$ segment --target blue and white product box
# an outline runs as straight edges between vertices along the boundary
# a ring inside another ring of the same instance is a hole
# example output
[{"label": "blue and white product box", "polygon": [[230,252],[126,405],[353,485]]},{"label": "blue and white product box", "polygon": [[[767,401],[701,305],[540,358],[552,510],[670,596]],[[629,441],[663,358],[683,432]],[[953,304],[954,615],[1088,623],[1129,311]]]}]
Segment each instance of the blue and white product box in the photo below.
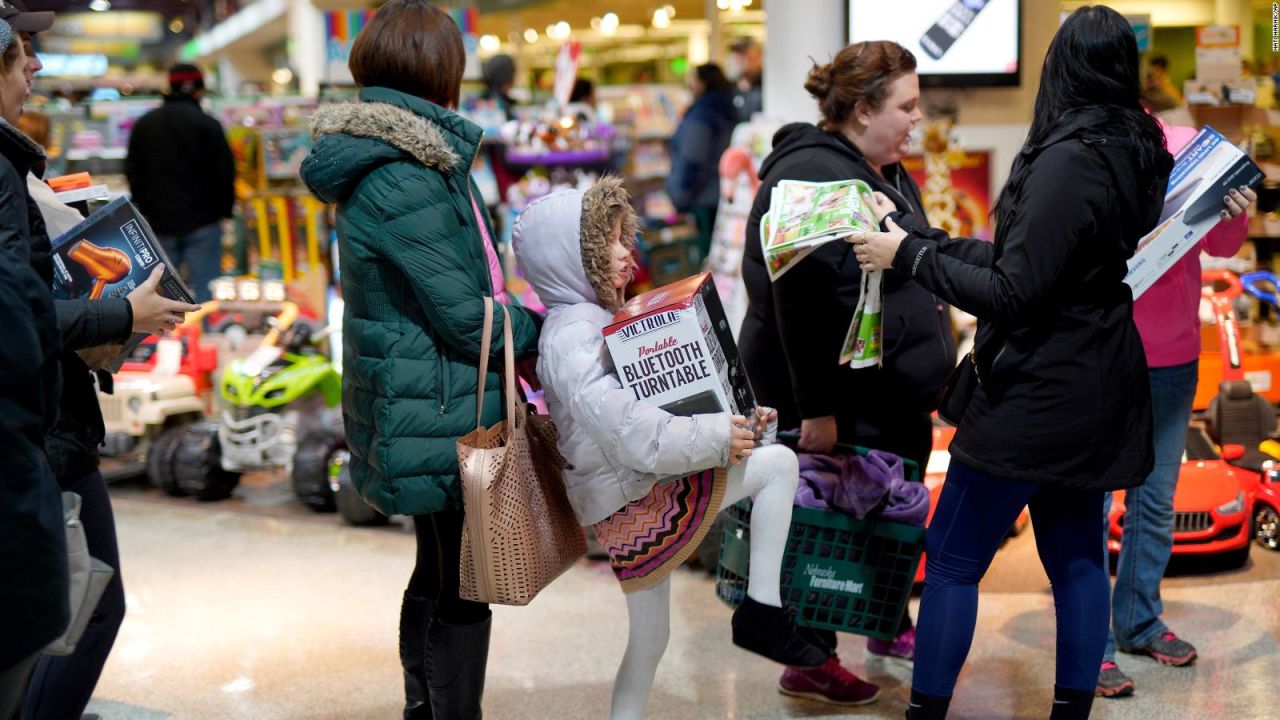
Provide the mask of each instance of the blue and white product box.
[{"label": "blue and white product box", "polygon": [[1231,189],[1243,186],[1255,187],[1263,181],[1263,172],[1244,152],[1207,125],[1176,155],[1160,220],[1155,229],[1141,240],[1134,255],[1129,261],[1125,282],[1130,285],[1134,299],[1138,298],[1187,253],[1198,249],[1201,240],[1220,220],[1220,212],[1225,209],[1224,200]]}]

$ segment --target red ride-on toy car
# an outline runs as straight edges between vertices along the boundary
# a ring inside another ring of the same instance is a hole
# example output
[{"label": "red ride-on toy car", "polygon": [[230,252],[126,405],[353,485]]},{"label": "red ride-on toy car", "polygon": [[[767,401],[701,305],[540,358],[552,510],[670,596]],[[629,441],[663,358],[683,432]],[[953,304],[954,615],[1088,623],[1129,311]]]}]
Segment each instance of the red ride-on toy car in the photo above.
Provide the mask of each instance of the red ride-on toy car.
[{"label": "red ride-on toy car", "polygon": [[[1247,561],[1254,536],[1253,511],[1261,487],[1258,473],[1234,466],[1230,462],[1244,457],[1244,448],[1228,444],[1221,453],[1202,429],[1194,425],[1188,428],[1187,440],[1174,499],[1173,552],[1174,556],[1221,555],[1230,566],[1239,567]],[[1113,554],[1119,552],[1126,511],[1123,491],[1116,491],[1108,521],[1109,532],[1108,549]]]}]

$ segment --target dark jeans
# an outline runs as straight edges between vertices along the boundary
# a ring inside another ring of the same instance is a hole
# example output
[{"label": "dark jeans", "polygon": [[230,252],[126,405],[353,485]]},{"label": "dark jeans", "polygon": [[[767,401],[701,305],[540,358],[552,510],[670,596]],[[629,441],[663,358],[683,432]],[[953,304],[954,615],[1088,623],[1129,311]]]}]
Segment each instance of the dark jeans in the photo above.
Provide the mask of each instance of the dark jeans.
[{"label": "dark jeans", "polygon": [[459,579],[459,562],[463,515],[460,511],[413,516],[417,553],[416,563],[408,585],[409,595],[434,601],[434,618],[452,625],[469,625],[484,621],[489,615],[488,605],[458,598]]},{"label": "dark jeans", "polygon": [[90,555],[113,567],[116,571],[92,615],[88,624],[73,653],[68,656],[43,656],[39,659],[27,690],[22,716],[23,720],[79,720],[92,695],[125,615],[125,601],[113,511],[105,482],[100,472],[94,472],[64,489],[79,494],[82,499],[80,518],[85,532]]},{"label": "dark jeans", "polygon": [[158,238],[165,253],[176,268],[186,264],[185,278],[197,301],[201,303],[212,299],[209,283],[221,275],[222,233],[220,223],[215,223],[180,235],[172,235],[160,234]]},{"label": "dark jeans", "polygon": [[0,720],[11,720],[17,717],[23,699],[24,691],[31,673],[41,654],[37,653],[20,661],[11,667],[0,672]]},{"label": "dark jeans", "polygon": [[1030,482],[992,476],[967,466],[953,457],[937,508],[926,535],[927,570],[919,615],[912,690],[935,697],[950,697],[971,647],[978,607],[978,583],[1023,507],[1029,505],[1040,559],[1051,582],[1057,619],[1056,685],[1065,688],[1093,693],[1106,641],[1109,616],[1110,586],[1098,529],[1102,524],[1103,492],[1071,490]]}]

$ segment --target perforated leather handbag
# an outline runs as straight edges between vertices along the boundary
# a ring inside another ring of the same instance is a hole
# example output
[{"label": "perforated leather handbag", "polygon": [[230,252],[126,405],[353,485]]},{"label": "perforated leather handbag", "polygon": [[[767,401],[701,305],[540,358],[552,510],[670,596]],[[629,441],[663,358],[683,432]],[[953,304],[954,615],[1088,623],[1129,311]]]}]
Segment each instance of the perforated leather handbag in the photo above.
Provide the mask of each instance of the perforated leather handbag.
[{"label": "perforated leather handbag", "polygon": [[494,310],[492,298],[486,298],[477,398],[477,428],[456,442],[464,507],[464,522],[460,558],[460,597],[467,600],[508,605],[527,605],[533,598],[586,552],[585,537],[569,504],[562,476],[565,463],[556,446],[557,430],[549,417],[532,413],[529,405],[518,401],[510,315],[504,305],[505,420],[486,430],[480,422],[490,349]]}]

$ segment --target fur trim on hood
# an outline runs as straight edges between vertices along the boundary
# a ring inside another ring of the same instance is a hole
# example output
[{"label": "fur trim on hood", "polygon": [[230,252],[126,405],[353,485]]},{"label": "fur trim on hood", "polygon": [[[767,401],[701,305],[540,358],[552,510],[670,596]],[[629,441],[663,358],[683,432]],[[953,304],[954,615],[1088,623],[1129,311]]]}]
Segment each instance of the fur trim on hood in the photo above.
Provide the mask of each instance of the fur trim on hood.
[{"label": "fur trim on hood", "polygon": [[622,218],[621,244],[629,250],[634,248],[638,225],[636,214],[620,177],[610,175],[602,178],[599,182],[584,193],[582,200],[581,227],[580,231],[582,263],[588,280],[595,290],[600,305],[610,311],[617,311],[625,301],[622,293],[614,287],[610,277],[611,263],[608,246],[614,222],[618,217]]},{"label": "fur trim on hood", "polygon": [[312,119],[311,128],[314,139],[326,135],[341,134],[382,140],[403,151],[426,166],[443,170],[450,170],[461,161],[438,127],[428,120],[410,111],[382,102],[328,104],[318,107]]},{"label": "fur trim on hood", "polygon": [[513,227],[513,245],[522,272],[541,300],[549,309],[592,302],[613,313],[623,304],[623,297],[611,286],[608,241],[615,218],[622,217],[622,243],[629,248],[634,246],[638,222],[621,180],[616,177],[606,177],[589,190],[561,190],[535,200],[518,217]]}]

